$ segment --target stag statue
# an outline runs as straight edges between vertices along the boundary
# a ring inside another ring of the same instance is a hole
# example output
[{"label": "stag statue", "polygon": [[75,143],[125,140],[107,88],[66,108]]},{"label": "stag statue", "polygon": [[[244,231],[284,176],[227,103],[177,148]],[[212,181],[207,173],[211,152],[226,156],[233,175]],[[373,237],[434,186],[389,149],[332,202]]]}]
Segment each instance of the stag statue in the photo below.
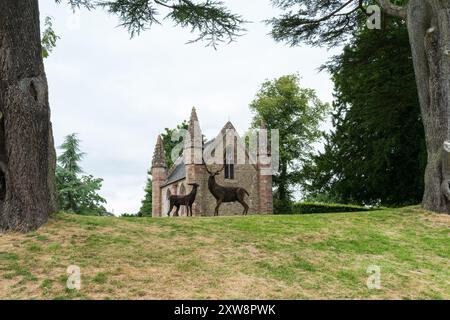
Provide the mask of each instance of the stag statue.
[{"label": "stag statue", "polygon": [[187,195],[183,196],[179,195],[173,195],[169,197],[170,204],[170,208],[168,212],[168,216],[170,217],[170,213],[175,205],[176,209],[177,208],[175,213],[174,216],[178,216],[178,211],[179,213],[180,206],[186,206],[187,208],[187,216],[192,216],[192,206],[195,200],[197,191],[199,184],[195,183],[189,183],[191,184],[187,184],[192,186],[192,188],[191,192]]},{"label": "stag statue", "polygon": [[208,186],[209,190],[216,200],[216,206],[214,215],[217,216],[219,215],[219,208],[222,203],[231,202],[239,202],[244,208],[243,215],[247,215],[249,207],[244,200],[245,194],[249,197],[249,193],[243,188],[239,187],[225,187],[220,185],[215,181],[215,177],[223,170],[225,166],[224,166],[219,170],[215,172],[211,172],[205,163],[205,168],[209,175],[208,182]]}]

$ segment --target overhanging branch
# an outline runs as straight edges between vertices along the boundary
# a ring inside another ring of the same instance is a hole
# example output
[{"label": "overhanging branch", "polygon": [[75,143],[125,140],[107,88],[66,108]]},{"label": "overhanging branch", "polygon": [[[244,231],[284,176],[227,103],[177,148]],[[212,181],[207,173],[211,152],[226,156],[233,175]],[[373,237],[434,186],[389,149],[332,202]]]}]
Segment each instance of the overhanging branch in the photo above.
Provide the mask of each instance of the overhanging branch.
[{"label": "overhanging branch", "polygon": [[388,15],[404,19],[408,18],[407,17],[407,10],[406,6],[401,6],[395,5],[389,0],[376,0],[378,4],[382,7],[383,11]]},{"label": "overhanging branch", "polygon": [[335,10],[332,12],[322,17],[317,19],[305,20],[302,21],[302,24],[314,24],[322,22],[327,20],[334,16],[339,14],[340,10],[341,11],[353,2],[355,0],[349,0],[340,7]]}]

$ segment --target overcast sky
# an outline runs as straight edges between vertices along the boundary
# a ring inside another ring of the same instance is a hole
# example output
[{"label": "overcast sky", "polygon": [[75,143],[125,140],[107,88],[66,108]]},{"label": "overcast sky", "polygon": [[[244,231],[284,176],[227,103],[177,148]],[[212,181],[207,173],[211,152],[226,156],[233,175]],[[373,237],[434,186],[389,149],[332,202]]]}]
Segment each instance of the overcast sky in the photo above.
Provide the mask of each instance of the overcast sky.
[{"label": "overcast sky", "polygon": [[302,78],[302,86],[315,89],[322,101],[332,102],[332,83],[328,73],[318,71],[319,67],[338,51],[303,46],[294,48],[273,41],[268,34],[271,29],[261,21],[275,16],[276,12],[271,6],[269,0],[224,0],[228,7],[254,23],[247,25],[248,33],[233,44],[220,46],[217,51],[205,47],[205,43],[185,44],[196,36],[168,22],[161,26],[156,26],[131,40],[127,31],[118,26],[118,19],[99,10],[91,12],[84,10],[74,16],[67,5],[57,5],[52,1],[40,1],[41,17],[50,16],[54,17],[54,28],[60,39],[55,50],[45,62],[49,85],[50,100],[56,146],[60,145],[66,135],[76,132],[82,141],[82,150],[88,154],[82,164],[85,172],[104,179],[102,194],[108,201],[107,208],[117,214],[125,212],[135,213],[139,209],[157,135],[167,127],[174,127],[188,117],[192,106],[196,106],[203,133],[209,138],[214,137],[227,120],[231,120],[239,132],[245,132],[249,127],[252,116],[248,107],[264,80],[298,72]]}]

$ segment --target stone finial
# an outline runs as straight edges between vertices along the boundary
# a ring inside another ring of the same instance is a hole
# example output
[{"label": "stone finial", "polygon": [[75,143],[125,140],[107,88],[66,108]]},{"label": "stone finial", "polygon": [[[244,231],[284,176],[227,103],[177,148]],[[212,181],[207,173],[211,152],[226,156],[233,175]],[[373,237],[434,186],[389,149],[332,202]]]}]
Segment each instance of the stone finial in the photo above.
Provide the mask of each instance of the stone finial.
[{"label": "stone finial", "polygon": [[188,130],[191,134],[192,137],[194,135],[192,134],[196,131],[194,130],[199,130],[198,132],[200,132],[200,128],[199,122],[195,107],[192,108],[192,109],[190,118],[188,126]]},{"label": "stone finial", "polygon": [[202,147],[202,134],[198,118],[195,107],[192,108],[192,109],[190,118],[188,126],[188,131],[189,135],[190,136],[185,139],[186,143],[185,147]]},{"label": "stone finial", "polygon": [[198,117],[196,112],[196,108],[194,106],[191,111],[190,122],[191,123],[195,121],[199,122],[198,121]]},{"label": "stone finial", "polygon": [[159,134],[158,137],[153,156],[152,165],[152,167],[162,167],[166,168],[165,155],[163,140]]}]

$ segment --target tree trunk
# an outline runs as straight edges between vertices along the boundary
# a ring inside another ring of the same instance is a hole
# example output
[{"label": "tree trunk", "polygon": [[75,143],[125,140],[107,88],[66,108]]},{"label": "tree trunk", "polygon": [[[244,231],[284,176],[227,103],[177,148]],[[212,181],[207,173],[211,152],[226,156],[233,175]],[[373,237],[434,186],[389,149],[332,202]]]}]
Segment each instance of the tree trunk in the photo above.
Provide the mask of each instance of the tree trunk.
[{"label": "tree trunk", "polygon": [[0,231],[8,230],[25,232],[36,229],[47,221],[50,214],[56,210],[55,175],[56,156],[54,148],[48,99],[48,88],[41,54],[40,31],[38,0],[0,0],[0,110],[1,114],[0,125],[0,161],[1,165],[0,176],[1,187],[0,200]]},{"label": "tree trunk", "polygon": [[278,178],[278,194],[279,200],[283,201],[287,201],[290,200],[288,194],[287,172],[287,163],[285,162],[281,162],[280,165],[280,174]]},{"label": "tree trunk", "polygon": [[445,151],[444,146],[445,140],[450,141],[450,0],[410,0],[408,7],[408,26],[421,108],[428,154],[428,161],[425,176],[425,190],[423,200],[423,207],[430,211],[450,213],[450,168],[449,153]]}]

